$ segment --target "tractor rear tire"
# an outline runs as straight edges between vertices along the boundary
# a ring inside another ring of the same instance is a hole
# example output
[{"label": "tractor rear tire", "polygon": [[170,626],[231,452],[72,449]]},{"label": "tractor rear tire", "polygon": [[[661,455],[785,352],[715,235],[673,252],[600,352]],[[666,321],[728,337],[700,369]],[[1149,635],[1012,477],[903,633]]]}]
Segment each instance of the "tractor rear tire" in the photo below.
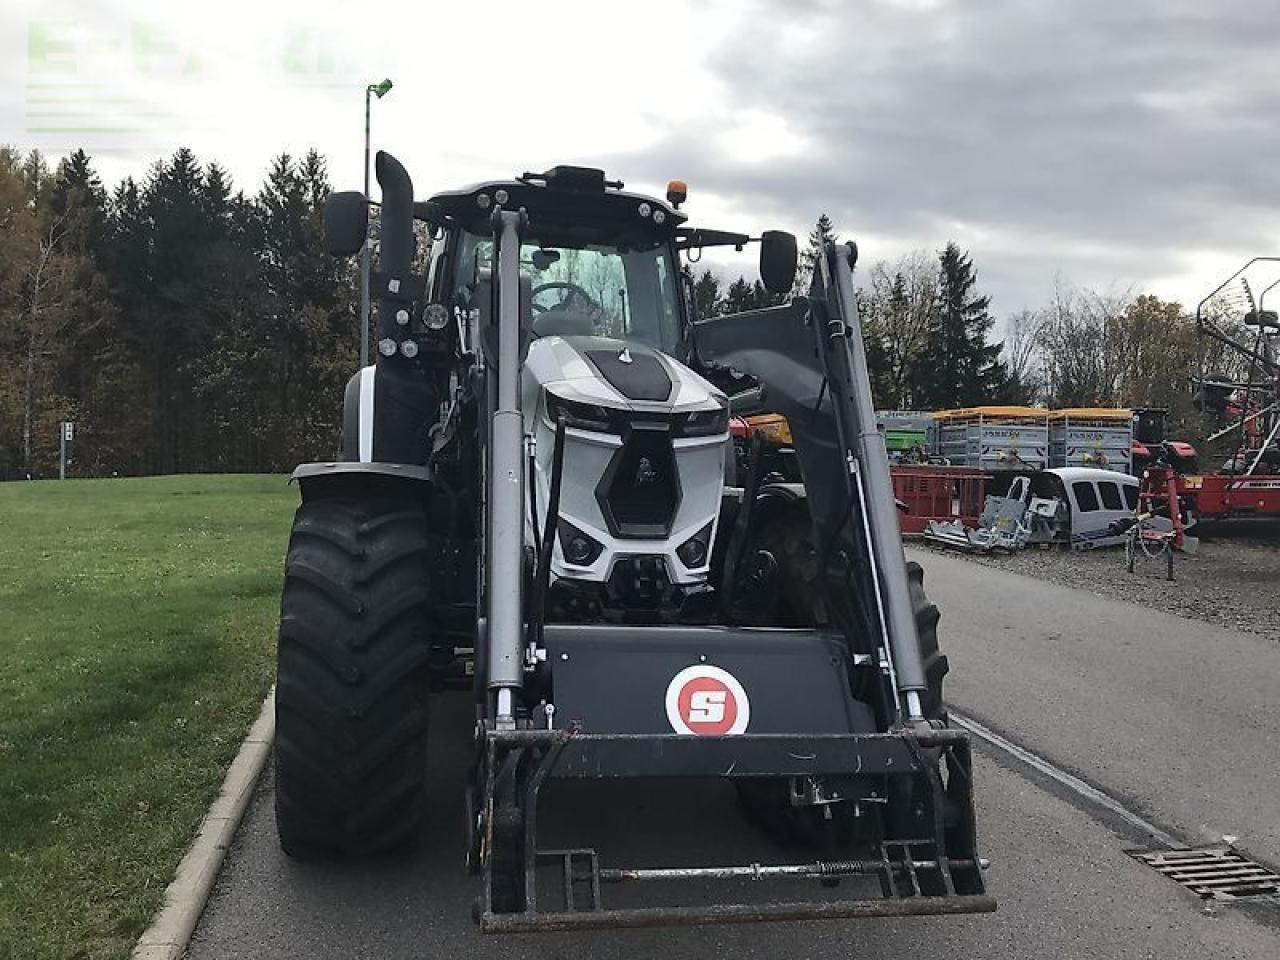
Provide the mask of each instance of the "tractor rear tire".
[{"label": "tractor rear tire", "polygon": [[304,859],[365,857],[413,847],[424,811],[428,710],[429,577],[432,549],[424,509],[418,501],[390,499],[326,499],[304,503],[296,513],[287,556],[278,645],[275,758],[275,811],[280,844],[288,855]]}]

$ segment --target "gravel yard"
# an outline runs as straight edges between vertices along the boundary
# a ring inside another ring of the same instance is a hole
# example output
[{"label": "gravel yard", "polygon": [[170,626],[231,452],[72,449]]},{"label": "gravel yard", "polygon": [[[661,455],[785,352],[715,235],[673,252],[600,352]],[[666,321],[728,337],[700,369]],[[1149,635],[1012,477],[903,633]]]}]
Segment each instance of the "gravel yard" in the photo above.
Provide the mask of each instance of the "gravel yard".
[{"label": "gravel yard", "polygon": [[1140,561],[1133,575],[1127,574],[1123,548],[1082,551],[1031,548],[1015,554],[994,553],[986,556],[970,556],[916,540],[921,547],[952,555],[962,555],[974,562],[1087,590],[1103,596],[1135,602],[1170,613],[1260,635],[1280,643],[1280,522],[1235,521],[1200,526],[1201,541],[1198,555],[1176,555],[1174,583],[1166,581],[1163,560]]}]

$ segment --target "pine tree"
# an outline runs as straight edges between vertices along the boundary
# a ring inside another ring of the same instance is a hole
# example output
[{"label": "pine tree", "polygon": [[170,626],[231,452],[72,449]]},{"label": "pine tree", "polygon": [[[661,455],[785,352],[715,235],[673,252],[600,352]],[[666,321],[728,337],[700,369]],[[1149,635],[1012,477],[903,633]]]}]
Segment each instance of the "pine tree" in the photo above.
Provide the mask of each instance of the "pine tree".
[{"label": "pine tree", "polygon": [[751,285],[744,277],[740,276],[728,286],[723,303],[723,313],[731,315],[754,309],[756,304]]},{"label": "pine tree", "polygon": [[333,445],[337,438],[342,387],[358,359],[358,327],[351,292],[351,275],[342,263],[324,253],[321,211],[329,186],[323,159],[314,150],[296,162],[284,154],[277,158],[255,203],[261,223],[260,266],[268,304],[260,334],[272,347],[266,354],[270,359],[262,391],[272,398],[270,423],[264,423],[272,463],[281,468],[313,454],[318,441]]},{"label": "pine tree", "polygon": [[790,294],[780,294],[771,292],[764,286],[761,280],[757,279],[751,286],[751,295],[752,309],[761,309],[779,305],[790,300]]},{"label": "pine tree", "polygon": [[989,298],[975,293],[976,274],[970,257],[951,241],[939,255],[939,298],[929,324],[927,342],[913,372],[911,393],[925,406],[936,410],[981,404],[997,397],[1007,377],[999,360],[1000,344],[988,344],[987,336],[994,322],[989,312]]},{"label": "pine tree", "polygon": [[130,325],[135,335],[141,334],[140,356],[147,372],[155,420],[148,438],[149,469],[160,473],[205,469],[211,443],[216,442],[216,429],[207,416],[207,396],[196,388],[207,367],[211,349],[222,323],[225,294],[219,274],[210,271],[210,254],[225,239],[229,223],[229,205],[224,173],[203,169],[192,151],[181,147],[168,162],[154,165],[141,192],[142,212],[148,236],[144,282]]},{"label": "pine tree", "polygon": [[823,213],[819,217],[809,235],[807,247],[800,254],[796,277],[792,292],[796,296],[806,296],[809,292],[824,241],[838,242],[838,235],[834,232],[832,222],[827,214]]},{"label": "pine tree", "polygon": [[693,285],[695,309],[698,317],[704,319],[718,315],[723,310],[723,303],[719,279],[708,269],[702,272]]},{"label": "pine tree", "polygon": [[83,150],[76,150],[59,164],[50,192],[50,205],[54,216],[67,216],[67,243],[78,252],[100,255],[105,237],[107,214],[107,197],[99,177],[92,167],[91,160]]}]

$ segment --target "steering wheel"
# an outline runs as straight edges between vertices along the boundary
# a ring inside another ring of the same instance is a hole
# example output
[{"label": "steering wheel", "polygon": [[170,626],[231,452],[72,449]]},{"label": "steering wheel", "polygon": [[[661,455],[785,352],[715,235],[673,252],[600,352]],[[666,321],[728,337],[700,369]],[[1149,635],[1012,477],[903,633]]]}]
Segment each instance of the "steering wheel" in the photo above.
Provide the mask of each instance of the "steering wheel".
[{"label": "steering wheel", "polygon": [[[530,295],[530,303],[532,311],[536,314],[545,312],[549,310],[566,308],[575,297],[583,301],[586,312],[592,315],[596,315],[602,312],[601,306],[580,286],[574,283],[565,281],[554,281],[541,284],[532,289]],[[541,293],[556,290],[565,291],[565,295],[561,297],[558,303],[553,306],[545,306],[534,302]]]}]

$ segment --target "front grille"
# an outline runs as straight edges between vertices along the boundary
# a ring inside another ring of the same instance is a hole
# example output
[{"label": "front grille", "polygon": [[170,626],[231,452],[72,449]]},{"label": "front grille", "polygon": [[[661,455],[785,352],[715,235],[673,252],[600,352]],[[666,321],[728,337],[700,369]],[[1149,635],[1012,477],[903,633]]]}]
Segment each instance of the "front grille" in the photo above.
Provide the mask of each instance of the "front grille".
[{"label": "front grille", "polygon": [[625,538],[657,538],[669,535],[681,498],[679,479],[668,424],[636,422],[630,425],[624,435],[623,446],[614,454],[596,490],[597,500],[612,535]]}]

